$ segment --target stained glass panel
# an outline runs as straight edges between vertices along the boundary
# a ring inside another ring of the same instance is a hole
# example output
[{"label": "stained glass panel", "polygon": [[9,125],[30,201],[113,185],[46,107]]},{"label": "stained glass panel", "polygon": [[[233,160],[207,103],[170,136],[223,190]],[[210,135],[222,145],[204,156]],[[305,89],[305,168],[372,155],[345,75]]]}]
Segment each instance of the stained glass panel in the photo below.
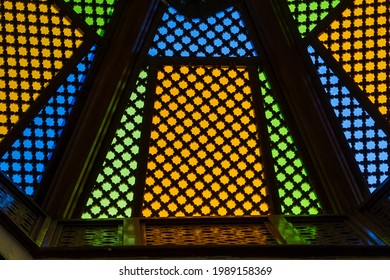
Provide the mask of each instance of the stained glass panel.
[{"label": "stained glass panel", "polygon": [[268,197],[260,146],[247,70],[243,67],[169,66],[159,68],[157,79],[157,84],[148,161],[143,210],[143,217],[191,216],[259,215],[269,213]]},{"label": "stained glass panel", "polygon": [[261,83],[261,91],[263,96],[263,100],[267,125],[270,141],[270,146],[273,159],[274,170],[276,175],[276,179],[278,183],[278,190],[282,213],[285,214],[317,214],[322,212],[318,198],[310,180],[306,169],[299,153],[293,139],[291,132],[278,104],[272,94],[272,89],[264,72],[260,72],[259,76]]},{"label": "stained glass panel", "polygon": [[0,133],[0,142],[21,116],[37,98],[48,84],[83,41],[83,35],[81,31],[74,27],[67,17],[60,14],[56,6],[52,5],[45,0],[37,1],[0,1],[0,8]]},{"label": "stained glass panel", "polygon": [[360,104],[343,84],[342,82],[327,65],[323,59],[318,55],[311,46],[308,50],[316,67],[330,103],[339,121],[352,152],[367,182],[370,191],[373,192],[389,175],[389,146],[390,140],[383,130],[379,129],[375,121]]},{"label": "stained glass panel", "polygon": [[94,47],[86,57],[79,63],[74,71],[70,74],[65,82],[49,100],[42,109],[29,124],[23,132],[21,137],[13,143],[11,149],[6,152],[0,160],[0,170],[9,176],[13,182],[28,196],[34,196],[39,183],[63,130],[69,116],[76,101],[79,96],[80,90],[94,57]]},{"label": "stained glass panel", "polygon": [[174,56],[191,57],[252,57],[256,56],[256,52],[241,18],[240,12],[232,7],[218,13],[214,16],[204,19],[189,19],[179,14],[173,7],[169,7],[163,16],[162,20],[162,24],[158,29],[149,52],[149,56],[162,56],[170,57]]},{"label": "stained glass panel", "polygon": [[147,79],[148,75],[146,69],[140,73],[136,84],[135,89],[131,95],[127,108],[122,116],[120,123],[110,147],[91,194],[87,202],[82,218],[116,218],[131,217],[134,194],[134,188],[136,181],[138,162],[139,149],[140,145],[142,124],[144,116],[144,105],[146,94]]}]

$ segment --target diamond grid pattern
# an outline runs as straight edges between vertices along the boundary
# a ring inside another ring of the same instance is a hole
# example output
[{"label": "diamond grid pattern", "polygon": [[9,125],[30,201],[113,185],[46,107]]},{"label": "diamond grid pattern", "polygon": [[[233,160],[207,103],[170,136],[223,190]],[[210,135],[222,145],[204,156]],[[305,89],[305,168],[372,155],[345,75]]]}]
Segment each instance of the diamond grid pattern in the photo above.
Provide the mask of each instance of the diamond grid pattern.
[{"label": "diamond grid pattern", "polygon": [[264,108],[267,121],[267,127],[270,138],[270,144],[274,161],[274,168],[278,185],[278,191],[283,214],[318,214],[322,212],[320,204],[315,191],[311,183],[292,136],[289,130],[288,125],[275,99],[272,95],[272,90],[265,73],[260,71],[259,76],[261,82]]},{"label": "diamond grid pattern", "polygon": [[249,38],[248,33],[241,19],[240,13],[232,7],[218,13],[206,19],[188,19],[183,16],[178,14],[174,8],[169,7],[163,17],[163,23],[159,28],[154,38],[153,44],[149,51],[149,56],[165,56],[169,57],[173,56],[192,57],[251,57],[257,56],[253,45]]},{"label": "diamond grid pattern", "polygon": [[86,22],[86,23],[94,28],[99,35],[103,36],[105,32],[106,25],[107,25],[114,11],[114,7],[117,0],[65,0],[65,2],[69,3],[73,8],[75,12],[79,14]]},{"label": "diamond grid pattern", "polygon": [[261,154],[255,121],[247,70],[242,67],[169,66],[164,66],[158,73],[153,122],[151,135],[143,210],[143,216],[164,217],[171,216],[256,215],[269,213],[268,197],[264,175]]},{"label": "diamond grid pattern", "polygon": [[86,219],[93,218],[118,218],[131,217],[135,183],[141,134],[141,129],[144,113],[144,105],[147,82],[147,70],[142,70],[136,84],[135,89],[130,98],[128,106],[123,115],[101,170],[98,176],[92,192],[87,202],[82,218]]},{"label": "diamond grid pattern", "polygon": [[0,142],[8,132],[35,100],[47,85],[82,42],[83,34],[72,25],[69,19],[60,15],[56,7],[45,0],[37,1],[0,1],[0,8],[0,123]]},{"label": "diamond grid pattern", "polygon": [[10,150],[6,152],[0,160],[0,170],[6,173],[20,189],[28,196],[33,196],[54,150],[73,107],[78,97],[79,91],[90,68],[94,57],[95,47],[93,47],[89,54],[83,58],[74,71],[70,74],[65,82],[49,100],[43,108],[22,133],[22,137],[15,141]]},{"label": "diamond grid pattern", "polygon": [[355,0],[352,8],[345,10],[340,18],[332,23],[330,27],[318,37],[329,50],[344,69],[366,94],[369,99],[382,114],[390,121],[390,101],[389,97],[390,77],[390,2],[386,0]]},{"label": "diamond grid pattern", "polygon": [[318,23],[326,17],[332,9],[336,7],[340,2],[340,0],[325,0],[321,1],[299,0],[287,0],[289,8],[294,18],[298,25],[298,28],[302,36],[304,37],[318,25]]},{"label": "diamond grid pattern", "polygon": [[312,47],[309,47],[308,50],[311,56],[313,62],[316,67],[322,83],[329,99],[331,105],[341,125],[352,152],[353,153],[363,175],[367,181],[370,191],[373,192],[389,175],[389,137],[380,129],[378,129],[376,123],[371,117],[351,94],[342,84],[332,71],[326,64],[322,58],[318,55]]}]

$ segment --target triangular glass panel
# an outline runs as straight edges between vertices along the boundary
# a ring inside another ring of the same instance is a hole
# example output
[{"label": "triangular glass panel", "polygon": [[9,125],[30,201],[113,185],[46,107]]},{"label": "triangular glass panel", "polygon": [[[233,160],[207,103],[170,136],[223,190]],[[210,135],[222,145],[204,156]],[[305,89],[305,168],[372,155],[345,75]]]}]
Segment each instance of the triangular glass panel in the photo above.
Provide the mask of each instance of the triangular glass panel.
[{"label": "triangular glass panel", "polygon": [[345,86],[342,82],[327,65],[321,57],[316,52],[313,47],[309,47],[308,51],[316,68],[330,103],[339,122],[344,133],[346,139],[362,173],[367,182],[370,191],[372,192],[389,177],[389,146],[390,140],[383,130],[378,127],[375,121]]},{"label": "triangular glass panel", "polygon": [[304,37],[314,29],[318,24],[320,22],[340,3],[340,0],[325,0],[319,1],[291,0],[287,0],[289,8],[296,22],[297,22],[299,31],[303,37]]},{"label": "triangular glass panel", "polygon": [[263,163],[262,153],[257,129],[248,70],[244,67],[204,66],[175,66],[159,66],[157,77],[157,83],[147,169],[144,200],[142,214],[146,217],[195,216],[225,216],[258,215],[270,213],[269,198]]},{"label": "triangular glass panel", "polygon": [[390,49],[389,45],[390,29],[390,19],[389,15],[390,3],[388,0],[365,0],[363,1],[353,1],[353,5],[342,13],[319,37],[319,39],[341,65],[345,71],[362,90],[370,101],[381,114],[390,120],[390,99],[389,94],[390,76],[389,63]]},{"label": "triangular glass panel", "polygon": [[144,108],[146,96],[146,90],[148,78],[148,71],[143,69],[140,73],[134,90],[131,95],[126,109],[123,114],[103,164],[86,205],[82,218],[86,219],[91,218],[116,218],[131,217],[132,214],[137,170],[139,163],[139,152],[141,141],[141,133],[144,114]]},{"label": "triangular glass panel", "polygon": [[282,214],[292,214],[296,215],[303,214],[318,214],[322,212],[322,207],[321,207],[315,190],[311,182],[299,152],[297,148],[287,122],[275,98],[270,84],[264,72],[260,71],[259,76],[261,83],[261,89],[264,107],[270,146],[273,160],[274,172],[275,172]]}]

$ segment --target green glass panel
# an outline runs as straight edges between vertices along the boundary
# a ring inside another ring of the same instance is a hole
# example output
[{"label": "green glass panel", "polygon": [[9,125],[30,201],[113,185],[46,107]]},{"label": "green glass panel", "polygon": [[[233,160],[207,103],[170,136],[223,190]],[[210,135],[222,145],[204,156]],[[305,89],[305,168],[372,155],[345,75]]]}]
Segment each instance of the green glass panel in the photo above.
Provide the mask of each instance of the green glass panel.
[{"label": "green glass panel", "polygon": [[271,152],[273,160],[282,212],[284,214],[292,214],[296,215],[305,214],[309,214],[314,215],[322,212],[320,204],[315,191],[311,183],[306,169],[295,144],[284,117],[278,104],[273,96],[271,87],[264,72],[260,72],[259,77],[262,85],[261,88],[268,131],[270,139]]},{"label": "green glass panel", "polygon": [[82,216],[83,219],[96,218],[118,218],[131,217],[136,173],[137,173],[139,148],[141,137],[141,128],[143,120],[147,75],[147,71],[142,71],[139,76],[135,89],[131,95],[127,108],[123,114],[119,125],[98,176]]},{"label": "green glass panel", "polygon": [[106,26],[108,23],[110,18],[113,13],[116,0],[64,0],[72,6],[74,11],[80,15],[85,21],[89,25],[93,27],[100,36],[104,36]]},{"label": "green glass panel", "polygon": [[313,1],[291,0],[287,0],[289,8],[296,22],[297,22],[299,31],[303,37],[305,36],[317,26],[317,24],[325,18],[333,8],[335,8],[340,2],[340,0],[333,0]]}]

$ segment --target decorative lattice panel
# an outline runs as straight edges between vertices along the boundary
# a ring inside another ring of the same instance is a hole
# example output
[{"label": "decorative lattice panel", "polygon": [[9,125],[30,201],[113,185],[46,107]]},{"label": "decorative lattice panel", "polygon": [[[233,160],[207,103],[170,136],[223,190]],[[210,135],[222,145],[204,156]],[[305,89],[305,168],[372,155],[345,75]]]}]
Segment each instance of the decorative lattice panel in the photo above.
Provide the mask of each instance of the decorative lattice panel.
[{"label": "decorative lattice panel", "polygon": [[343,130],[345,136],[353,153],[362,173],[366,179],[371,192],[390,175],[389,172],[389,137],[380,129],[377,126],[374,119],[368,114],[349,91],[315,51],[311,46],[307,49],[311,55],[312,60],[317,69],[319,75],[330,102]]},{"label": "decorative lattice panel", "polygon": [[311,183],[292,136],[287,123],[282,113],[278,104],[273,96],[271,87],[264,72],[260,72],[259,76],[261,83],[261,89],[269,136],[275,174],[278,185],[278,190],[282,213],[287,214],[317,214],[322,212],[316,193]]},{"label": "decorative lattice panel", "polygon": [[148,245],[276,245],[277,243],[275,239],[265,224],[249,224],[204,224],[170,225],[145,225],[145,244]]},{"label": "decorative lattice panel", "polygon": [[153,44],[149,51],[149,56],[179,56],[186,57],[190,56],[199,57],[251,57],[256,56],[256,53],[247,31],[241,19],[240,13],[232,7],[217,13],[209,18],[195,19],[189,19],[181,15],[173,8],[169,7],[163,16],[161,25],[158,29],[153,41]]},{"label": "decorative lattice panel", "polygon": [[99,35],[103,36],[105,31],[106,26],[108,23],[114,11],[115,5],[116,0],[65,0],[65,2],[69,3],[73,8],[75,12],[79,14],[86,22],[86,23],[94,28]]},{"label": "decorative lattice panel", "polygon": [[324,0],[320,1],[302,0],[287,0],[289,8],[294,18],[298,25],[298,29],[302,36],[305,36],[317,26],[319,22],[325,18],[340,2],[340,0]]},{"label": "decorative lattice panel", "polygon": [[390,103],[389,99],[390,71],[389,67],[390,61],[390,19],[389,14],[390,6],[390,2],[386,0],[355,0],[353,6],[343,12],[341,17],[332,23],[330,27],[318,37],[332,54],[354,81],[366,93],[368,98],[382,114],[390,120]]},{"label": "decorative lattice panel", "polygon": [[35,225],[38,222],[39,216],[31,210],[19,199],[7,191],[0,183],[0,211],[7,215],[9,219],[13,221],[16,225],[28,235],[31,235]]},{"label": "decorative lattice panel", "polygon": [[91,66],[94,55],[94,47],[82,60],[68,77],[64,83],[43,107],[22,133],[21,137],[13,143],[11,149],[6,152],[0,160],[0,170],[7,174],[16,185],[28,196],[34,196],[39,183],[58,141],[65,125],[79,94],[79,91],[83,83],[88,71]]},{"label": "decorative lattice panel", "polygon": [[45,0],[33,1],[6,1],[0,1],[0,122],[0,141],[7,133],[36,99],[49,82],[53,78],[82,42],[83,34],[71,24],[68,18],[60,14],[56,7]]},{"label": "decorative lattice panel", "polygon": [[117,218],[130,217],[132,212],[132,205],[134,193],[134,188],[137,172],[139,150],[141,135],[141,131],[144,114],[144,105],[148,74],[147,71],[141,71],[134,90],[130,98],[127,108],[122,116],[120,123],[105,159],[103,166],[98,176],[92,192],[89,198],[85,209],[82,218]]},{"label": "decorative lattice panel", "polygon": [[57,243],[54,245],[57,247],[73,247],[96,246],[94,247],[103,246],[118,246],[122,245],[123,233],[123,227],[120,225],[100,225],[92,226],[62,225],[61,231]]},{"label": "decorative lattice panel", "polygon": [[293,224],[295,228],[299,233],[309,244],[322,245],[372,245],[366,240],[359,236],[350,225],[342,221],[321,221],[317,222],[294,222]]},{"label": "decorative lattice panel", "polygon": [[160,68],[157,75],[157,85],[148,161],[143,213],[147,217],[225,215],[253,215],[269,213],[263,167],[248,75],[246,69],[242,67],[168,66]]}]

